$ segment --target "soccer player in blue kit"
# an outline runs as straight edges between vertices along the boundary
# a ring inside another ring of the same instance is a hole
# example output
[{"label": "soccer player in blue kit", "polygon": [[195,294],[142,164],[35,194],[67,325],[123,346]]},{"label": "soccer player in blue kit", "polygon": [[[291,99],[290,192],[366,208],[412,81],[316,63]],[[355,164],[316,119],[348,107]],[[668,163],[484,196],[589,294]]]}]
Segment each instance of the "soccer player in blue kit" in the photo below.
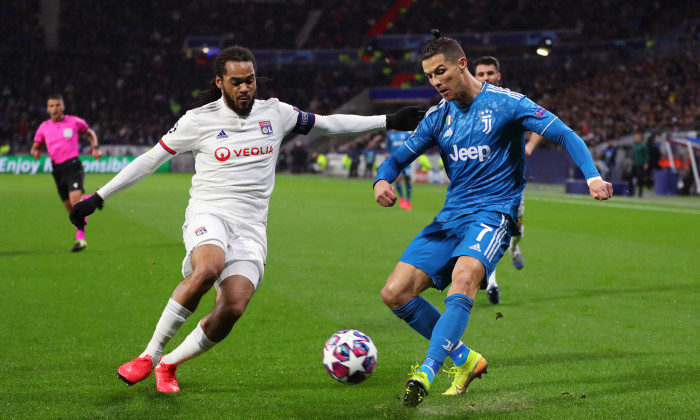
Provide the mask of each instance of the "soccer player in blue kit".
[{"label": "soccer player in blue kit", "polygon": [[[501,75],[500,70],[500,63],[495,57],[489,56],[482,56],[473,61],[475,80],[482,82],[486,82],[495,86],[500,86]],[[524,257],[518,245],[523,236],[524,228],[523,224],[524,212],[524,199],[521,199],[518,211],[518,227],[521,234],[512,236],[508,250],[513,266],[520,271],[524,266]],[[496,280],[496,269],[489,275],[486,294],[489,300],[493,304],[500,304],[500,289]],[[525,145],[525,152],[526,156],[530,156],[534,150],[545,138],[536,133],[531,133]]]},{"label": "soccer player in blue kit", "polygon": [[[400,207],[407,210],[412,210],[412,200],[411,202],[412,189],[410,163],[401,172],[395,182],[396,191],[398,195]],[[406,131],[388,130],[386,136],[387,140],[386,147],[386,153],[390,155],[401,146],[403,145],[406,140],[411,135],[411,131]],[[402,179],[405,184],[406,193],[405,198],[401,184]]]},{"label": "soccer player in blue kit", "polygon": [[[380,165],[374,186],[375,200],[384,207],[392,206],[397,200],[391,184],[403,168],[433,146],[438,146],[450,183],[447,190],[445,204],[430,224],[420,232],[408,246],[381,291],[381,298],[393,312],[429,341],[425,362],[412,368],[403,399],[405,406],[416,406],[427,396],[436,373],[448,356],[455,362],[449,373],[455,378],[445,395],[463,394],[472,380],[486,372],[487,362],[481,355],[461,342],[477,290],[485,288],[487,279],[508,247],[511,236],[518,234],[517,214],[524,187],[525,131],[532,131],[563,145],[587,179],[591,196],[599,201],[612,197],[612,185],[602,180],[582,139],[554,115],[521,94],[476,80],[468,70],[465,54],[458,42],[433,30],[434,39],[429,40],[422,48],[422,65],[425,75],[442,97],[442,101],[429,110],[411,137]],[[446,308],[443,314],[419,294],[431,287],[443,290],[449,287],[445,301]]]}]

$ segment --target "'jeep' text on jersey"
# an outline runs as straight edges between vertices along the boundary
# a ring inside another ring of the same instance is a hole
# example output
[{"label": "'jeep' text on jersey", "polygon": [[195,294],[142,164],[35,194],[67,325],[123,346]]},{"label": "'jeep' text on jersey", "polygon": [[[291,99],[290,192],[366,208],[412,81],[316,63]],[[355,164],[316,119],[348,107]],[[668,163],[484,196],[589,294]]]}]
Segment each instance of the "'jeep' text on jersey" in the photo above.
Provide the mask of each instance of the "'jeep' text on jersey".
[{"label": "'jeep' text on jersey", "polygon": [[428,111],[416,130],[394,154],[385,160],[378,171],[377,178],[393,182],[400,170],[433,146],[437,146],[450,181],[444,206],[434,219],[438,221],[449,221],[480,210],[497,211],[508,215],[516,222],[518,208],[526,182],[525,177],[525,131],[532,131],[565,146],[575,162],[588,178],[599,175],[584,142],[554,115],[521,94],[482,82],[482,90],[471,103],[465,105],[443,100]]}]

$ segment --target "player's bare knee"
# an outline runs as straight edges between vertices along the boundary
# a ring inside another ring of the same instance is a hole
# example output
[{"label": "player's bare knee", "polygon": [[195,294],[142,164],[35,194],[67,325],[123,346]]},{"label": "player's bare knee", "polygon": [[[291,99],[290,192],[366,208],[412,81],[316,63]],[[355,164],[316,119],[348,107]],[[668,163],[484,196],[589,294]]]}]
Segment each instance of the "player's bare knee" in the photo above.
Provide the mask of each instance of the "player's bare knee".
[{"label": "player's bare knee", "polygon": [[386,285],[381,289],[380,296],[381,298],[384,303],[391,308],[394,309],[395,303],[395,296],[391,291],[387,285]]},{"label": "player's bare knee", "polygon": [[239,301],[234,302],[225,302],[217,303],[217,315],[223,319],[232,322],[236,322],[243,314],[247,306],[247,302]]},{"label": "player's bare knee", "polygon": [[480,287],[482,279],[474,271],[468,270],[456,270],[453,274],[451,290],[458,291],[469,296],[475,295]]},{"label": "player's bare knee", "polygon": [[380,293],[381,298],[384,303],[391,309],[396,309],[404,305],[410,299],[403,291],[399,290],[390,283],[387,283],[382,289]]},{"label": "player's bare knee", "polygon": [[204,265],[195,269],[192,275],[192,280],[195,285],[200,288],[206,288],[207,290],[211,288],[219,277],[221,272],[215,265]]}]

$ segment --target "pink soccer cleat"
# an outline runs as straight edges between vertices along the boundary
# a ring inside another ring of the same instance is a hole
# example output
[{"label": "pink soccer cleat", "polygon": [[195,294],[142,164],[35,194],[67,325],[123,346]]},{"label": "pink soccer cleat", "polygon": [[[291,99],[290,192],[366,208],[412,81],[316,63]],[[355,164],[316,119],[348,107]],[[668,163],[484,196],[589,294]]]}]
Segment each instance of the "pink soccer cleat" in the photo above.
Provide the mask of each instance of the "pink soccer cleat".
[{"label": "pink soccer cleat", "polygon": [[180,390],[176,377],[176,373],[177,365],[173,364],[165,364],[161,362],[156,366],[155,371],[156,382],[158,391],[166,393],[172,393],[179,392]]},{"label": "pink soccer cleat", "polygon": [[147,378],[153,370],[152,360],[150,356],[147,355],[143,357],[135,357],[133,360],[122,365],[118,369],[118,377],[130,386]]}]

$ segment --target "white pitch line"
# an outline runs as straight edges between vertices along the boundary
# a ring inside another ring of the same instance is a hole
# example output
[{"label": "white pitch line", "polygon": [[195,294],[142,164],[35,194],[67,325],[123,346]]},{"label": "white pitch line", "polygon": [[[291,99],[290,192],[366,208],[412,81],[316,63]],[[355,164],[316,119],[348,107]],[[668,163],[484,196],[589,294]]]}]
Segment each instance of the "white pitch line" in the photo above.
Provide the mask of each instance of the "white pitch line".
[{"label": "white pitch line", "polygon": [[547,197],[526,194],[526,201],[530,200],[560,203],[607,207],[653,211],[690,214],[696,215],[700,215],[700,209],[675,207],[665,207],[650,205],[649,206],[629,203],[609,201],[603,202],[596,201],[591,198],[585,200],[583,199]]}]

